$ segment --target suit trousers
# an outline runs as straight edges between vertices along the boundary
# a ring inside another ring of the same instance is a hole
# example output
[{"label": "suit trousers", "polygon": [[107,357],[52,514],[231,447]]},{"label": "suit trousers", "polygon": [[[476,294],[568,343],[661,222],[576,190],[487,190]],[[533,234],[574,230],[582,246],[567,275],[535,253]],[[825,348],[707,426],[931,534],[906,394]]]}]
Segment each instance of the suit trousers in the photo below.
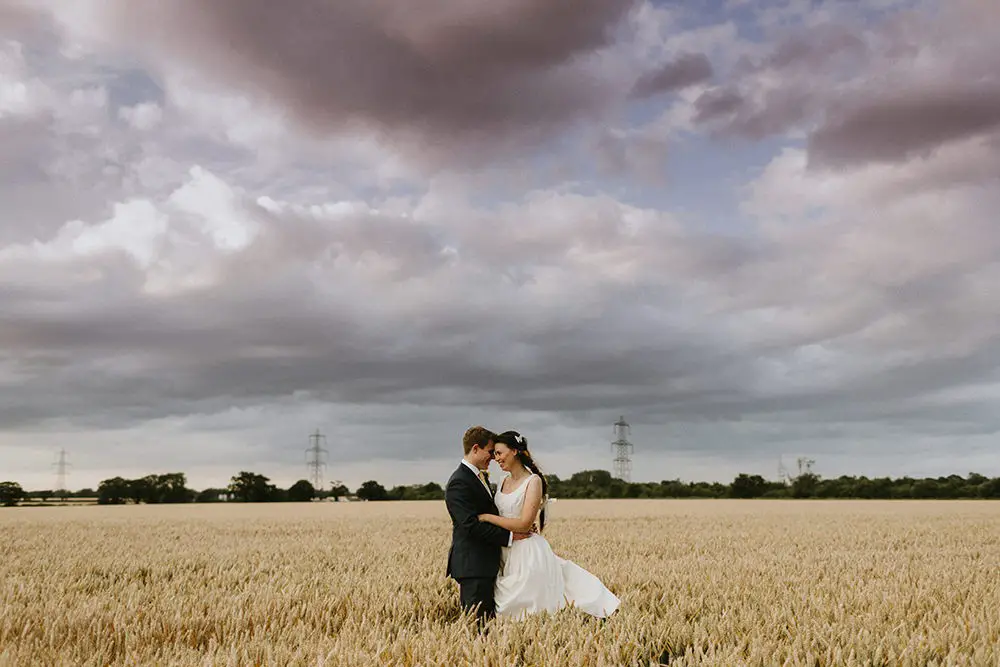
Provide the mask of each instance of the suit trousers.
[{"label": "suit trousers", "polygon": [[457,579],[460,590],[460,605],[465,610],[471,610],[475,608],[476,617],[481,622],[495,617],[495,607],[494,590],[496,579],[483,577],[469,577]]}]

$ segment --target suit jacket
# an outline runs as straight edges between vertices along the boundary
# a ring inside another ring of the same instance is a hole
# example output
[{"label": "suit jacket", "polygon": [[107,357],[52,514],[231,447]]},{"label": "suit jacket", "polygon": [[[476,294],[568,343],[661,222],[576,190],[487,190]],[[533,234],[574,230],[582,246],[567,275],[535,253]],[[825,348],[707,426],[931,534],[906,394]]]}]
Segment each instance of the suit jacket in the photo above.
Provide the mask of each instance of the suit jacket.
[{"label": "suit jacket", "polygon": [[445,492],[445,501],[453,526],[452,542],[448,557],[447,576],[457,579],[476,577],[495,578],[500,568],[501,548],[508,545],[511,535],[509,531],[489,523],[478,521],[478,515],[484,513],[499,514],[491,494],[486,490],[477,476],[465,464],[460,464],[449,480]]}]

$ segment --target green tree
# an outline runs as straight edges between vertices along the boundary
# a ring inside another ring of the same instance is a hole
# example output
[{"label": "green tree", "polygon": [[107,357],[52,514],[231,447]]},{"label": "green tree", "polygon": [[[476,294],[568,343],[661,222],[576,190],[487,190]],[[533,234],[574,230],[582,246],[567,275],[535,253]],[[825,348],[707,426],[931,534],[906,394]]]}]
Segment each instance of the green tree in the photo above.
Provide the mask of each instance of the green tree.
[{"label": "green tree", "polygon": [[184,473],[176,472],[174,473],[168,473],[155,476],[155,488],[160,502],[165,503],[185,503],[192,502],[195,496],[195,492],[186,486],[186,476]]},{"label": "green tree", "polygon": [[[570,486],[578,489],[572,497],[586,498],[599,497],[620,497],[622,481],[614,480],[610,472],[603,470],[585,470],[572,475],[569,480]],[[616,490],[612,491],[613,482],[617,483]]]},{"label": "green tree", "polygon": [[377,501],[388,499],[388,494],[385,488],[376,481],[370,480],[363,483],[356,493],[357,497],[362,500]]},{"label": "green tree", "polygon": [[731,497],[745,499],[762,497],[768,489],[768,485],[765,479],[759,475],[748,475],[744,473],[739,473],[730,486],[730,493]]},{"label": "green tree", "polygon": [[794,498],[809,498],[815,496],[820,477],[816,474],[811,472],[806,472],[797,476],[792,483],[791,491]]},{"label": "green tree", "polygon": [[98,496],[98,504],[124,504],[130,498],[131,490],[130,481],[120,477],[115,477],[104,480],[99,484],[97,492]]},{"label": "green tree", "polygon": [[440,485],[434,482],[424,484],[402,485],[396,486],[388,491],[386,499],[391,500],[423,501],[424,500],[444,500],[444,490]]},{"label": "green tree", "polygon": [[893,488],[894,484],[893,480],[887,477],[881,477],[870,480],[871,498],[886,499],[893,497]]},{"label": "green tree", "polygon": [[968,475],[966,483],[970,486],[977,487],[990,480],[988,478],[978,473],[970,472]]},{"label": "green tree", "polygon": [[660,488],[658,493],[659,497],[672,498],[683,498],[690,497],[691,493],[690,487],[678,479],[672,480],[663,480],[659,483]]},{"label": "green tree", "polygon": [[0,505],[7,506],[15,506],[25,497],[25,493],[23,489],[18,483],[11,481],[0,482]]},{"label": "green tree", "polygon": [[935,479],[922,479],[915,482],[912,487],[911,497],[919,499],[928,499],[940,497],[942,493],[942,488]]},{"label": "green tree", "polygon": [[982,498],[993,498],[1000,499],[1000,478],[993,478],[988,481],[983,483],[979,486],[978,495]]},{"label": "green tree", "polygon": [[338,501],[340,497],[346,497],[350,495],[350,491],[348,487],[338,481],[331,483],[331,489],[328,495],[334,498],[335,501]]},{"label": "green tree", "polygon": [[201,503],[207,503],[222,502],[224,495],[228,494],[228,489],[222,488],[206,488],[196,494],[194,502]]},{"label": "green tree", "polygon": [[228,490],[233,496],[235,500],[242,502],[267,502],[274,499],[276,488],[266,476],[242,470],[238,475],[232,477]]},{"label": "green tree", "polygon": [[419,500],[443,500],[445,496],[444,490],[437,482],[430,482],[419,487]]},{"label": "green tree", "polygon": [[296,482],[288,489],[287,496],[289,501],[294,502],[306,502],[310,501],[315,497],[316,493],[314,486],[307,480],[301,479]]},{"label": "green tree", "polygon": [[146,503],[151,504],[158,503],[159,499],[156,488],[156,477],[153,475],[148,475],[141,478],[128,480],[129,497],[135,504]]}]

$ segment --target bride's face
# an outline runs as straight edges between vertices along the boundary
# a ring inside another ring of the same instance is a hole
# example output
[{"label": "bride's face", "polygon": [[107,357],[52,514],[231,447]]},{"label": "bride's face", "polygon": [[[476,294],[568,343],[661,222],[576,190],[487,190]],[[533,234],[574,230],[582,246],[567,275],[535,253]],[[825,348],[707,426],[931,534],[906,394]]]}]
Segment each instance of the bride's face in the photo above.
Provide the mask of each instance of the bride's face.
[{"label": "bride's face", "polygon": [[496,443],[494,457],[501,469],[505,471],[510,471],[516,460],[516,452],[502,443]]}]

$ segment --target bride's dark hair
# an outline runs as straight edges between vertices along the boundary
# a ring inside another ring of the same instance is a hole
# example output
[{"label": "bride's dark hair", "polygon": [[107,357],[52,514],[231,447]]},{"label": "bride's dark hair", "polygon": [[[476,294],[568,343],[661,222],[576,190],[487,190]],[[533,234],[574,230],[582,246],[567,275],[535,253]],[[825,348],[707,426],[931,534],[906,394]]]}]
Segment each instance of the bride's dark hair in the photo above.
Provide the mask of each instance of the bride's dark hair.
[{"label": "bride's dark hair", "polygon": [[528,448],[528,443],[526,438],[516,431],[506,431],[494,437],[494,443],[501,443],[516,453],[516,458],[531,472],[539,476],[542,484],[542,505],[539,517],[539,531],[544,530],[545,520],[545,500],[548,494],[548,481],[534,460]]}]

